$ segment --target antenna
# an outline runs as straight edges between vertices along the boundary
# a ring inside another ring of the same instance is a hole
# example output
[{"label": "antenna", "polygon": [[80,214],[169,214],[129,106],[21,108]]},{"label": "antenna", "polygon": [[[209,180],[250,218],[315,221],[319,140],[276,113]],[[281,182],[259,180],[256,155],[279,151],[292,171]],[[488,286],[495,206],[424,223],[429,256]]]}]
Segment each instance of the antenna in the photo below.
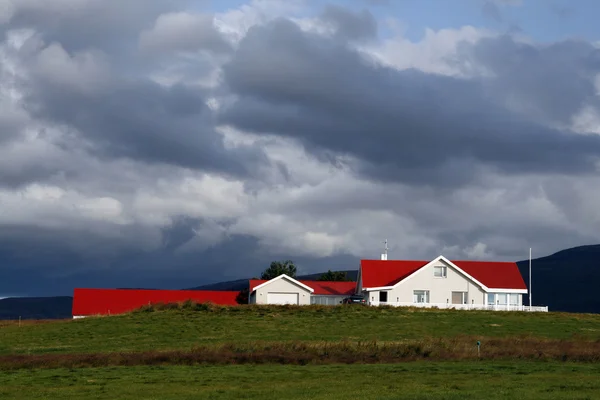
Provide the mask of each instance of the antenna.
[{"label": "antenna", "polygon": [[383,243],[385,244],[384,251],[381,255],[381,260],[387,260],[387,253],[389,249],[388,248],[388,240],[386,239]]},{"label": "antenna", "polygon": [[532,285],[532,280],[531,282],[532,275],[532,271],[531,267],[532,259],[531,261],[532,256],[531,255],[531,251],[532,249],[530,247],[529,258],[529,302],[530,308],[532,305],[532,289],[531,291]]}]

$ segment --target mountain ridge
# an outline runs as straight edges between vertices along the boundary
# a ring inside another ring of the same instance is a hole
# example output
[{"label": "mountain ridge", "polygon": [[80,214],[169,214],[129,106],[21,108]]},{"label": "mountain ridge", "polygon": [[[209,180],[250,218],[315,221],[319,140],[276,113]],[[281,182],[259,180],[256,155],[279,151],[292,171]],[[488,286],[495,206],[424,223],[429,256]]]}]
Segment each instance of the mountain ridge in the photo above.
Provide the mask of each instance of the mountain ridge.
[{"label": "mountain ridge", "polygon": [[[550,255],[532,259],[532,295],[533,305],[549,306],[550,311],[559,311],[585,313],[600,313],[600,298],[595,295],[595,283],[600,281],[600,244],[575,247],[558,251]],[[0,299],[0,320],[13,319],[48,319],[71,318],[72,296],[58,296],[56,297],[11,297]],[[183,290],[226,290],[237,291],[248,287],[248,279],[234,280],[197,286]],[[525,282],[529,288],[529,260],[516,261]],[[324,272],[297,276],[303,280],[317,280]],[[355,269],[344,271],[351,280],[356,281],[358,271]],[[529,305],[529,296],[524,296],[523,303]]]}]

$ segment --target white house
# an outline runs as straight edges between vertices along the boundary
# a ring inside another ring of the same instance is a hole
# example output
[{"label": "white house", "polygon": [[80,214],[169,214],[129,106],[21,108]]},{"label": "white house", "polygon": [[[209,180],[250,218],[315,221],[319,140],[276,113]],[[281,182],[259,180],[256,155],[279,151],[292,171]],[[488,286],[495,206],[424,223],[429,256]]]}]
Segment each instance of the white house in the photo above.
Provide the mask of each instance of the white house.
[{"label": "white house", "polygon": [[249,304],[289,304],[306,305],[310,304],[333,305],[339,304],[343,298],[356,293],[356,282],[305,281],[300,281],[283,274],[270,280],[249,280]]},{"label": "white house", "polygon": [[548,307],[535,307],[523,306],[523,296],[529,292],[515,262],[451,261],[441,255],[431,261],[417,261],[387,260],[384,254],[381,260],[361,260],[356,292],[364,294],[369,305],[379,305],[431,307],[447,308],[538,311],[548,311]]}]

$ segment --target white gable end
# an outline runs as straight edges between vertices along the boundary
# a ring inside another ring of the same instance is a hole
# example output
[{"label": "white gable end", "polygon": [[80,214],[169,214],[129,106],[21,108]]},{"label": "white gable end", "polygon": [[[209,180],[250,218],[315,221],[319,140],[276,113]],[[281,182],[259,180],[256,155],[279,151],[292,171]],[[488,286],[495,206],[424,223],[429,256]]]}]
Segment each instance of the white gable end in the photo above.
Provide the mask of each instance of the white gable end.
[{"label": "white gable end", "polygon": [[[392,297],[389,301],[404,302],[414,302],[416,295],[424,295],[429,303],[447,304],[451,304],[460,296],[463,302],[467,304],[484,304],[485,291],[481,284],[467,275],[450,262],[442,258],[438,257],[405,279],[395,285],[388,295],[388,297]],[[436,276],[436,266],[438,272],[444,276]]]}]

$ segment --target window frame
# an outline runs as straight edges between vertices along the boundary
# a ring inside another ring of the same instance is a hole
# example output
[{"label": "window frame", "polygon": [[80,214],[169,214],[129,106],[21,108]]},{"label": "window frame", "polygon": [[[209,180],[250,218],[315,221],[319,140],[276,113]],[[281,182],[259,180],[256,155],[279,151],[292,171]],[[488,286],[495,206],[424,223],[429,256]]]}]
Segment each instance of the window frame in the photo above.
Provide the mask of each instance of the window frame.
[{"label": "window frame", "polygon": [[[442,279],[447,278],[447,273],[448,267],[446,266],[440,265],[438,266],[434,266],[433,276],[436,278]],[[436,273],[438,269],[441,269],[441,275],[437,275]]]},{"label": "window frame", "polygon": [[[430,291],[428,290],[413,290],[413,303],[416,304],[430,304]],[[422,295],[424,299],[424,301],[423,302],[417,301],[418,297]]]},{"label": "window frame", "polygon": [[461,303],[453,303],[453,302],[450,304],[460,304],[464,305],[468,304],[468,292],[464,291],[452,291],[451,294],[451,298],[452,300],[455,293],[460,293],[462,298],[461,299]]},{"label": "window frame", "polygon": [[[509,298],[509,294],[507,293],[497,293],[496,300],[497,304],[503,306],[504,306],[508,305]],[[504,298],[504,302],[500,302],[502,301],[502,298]]]}]

